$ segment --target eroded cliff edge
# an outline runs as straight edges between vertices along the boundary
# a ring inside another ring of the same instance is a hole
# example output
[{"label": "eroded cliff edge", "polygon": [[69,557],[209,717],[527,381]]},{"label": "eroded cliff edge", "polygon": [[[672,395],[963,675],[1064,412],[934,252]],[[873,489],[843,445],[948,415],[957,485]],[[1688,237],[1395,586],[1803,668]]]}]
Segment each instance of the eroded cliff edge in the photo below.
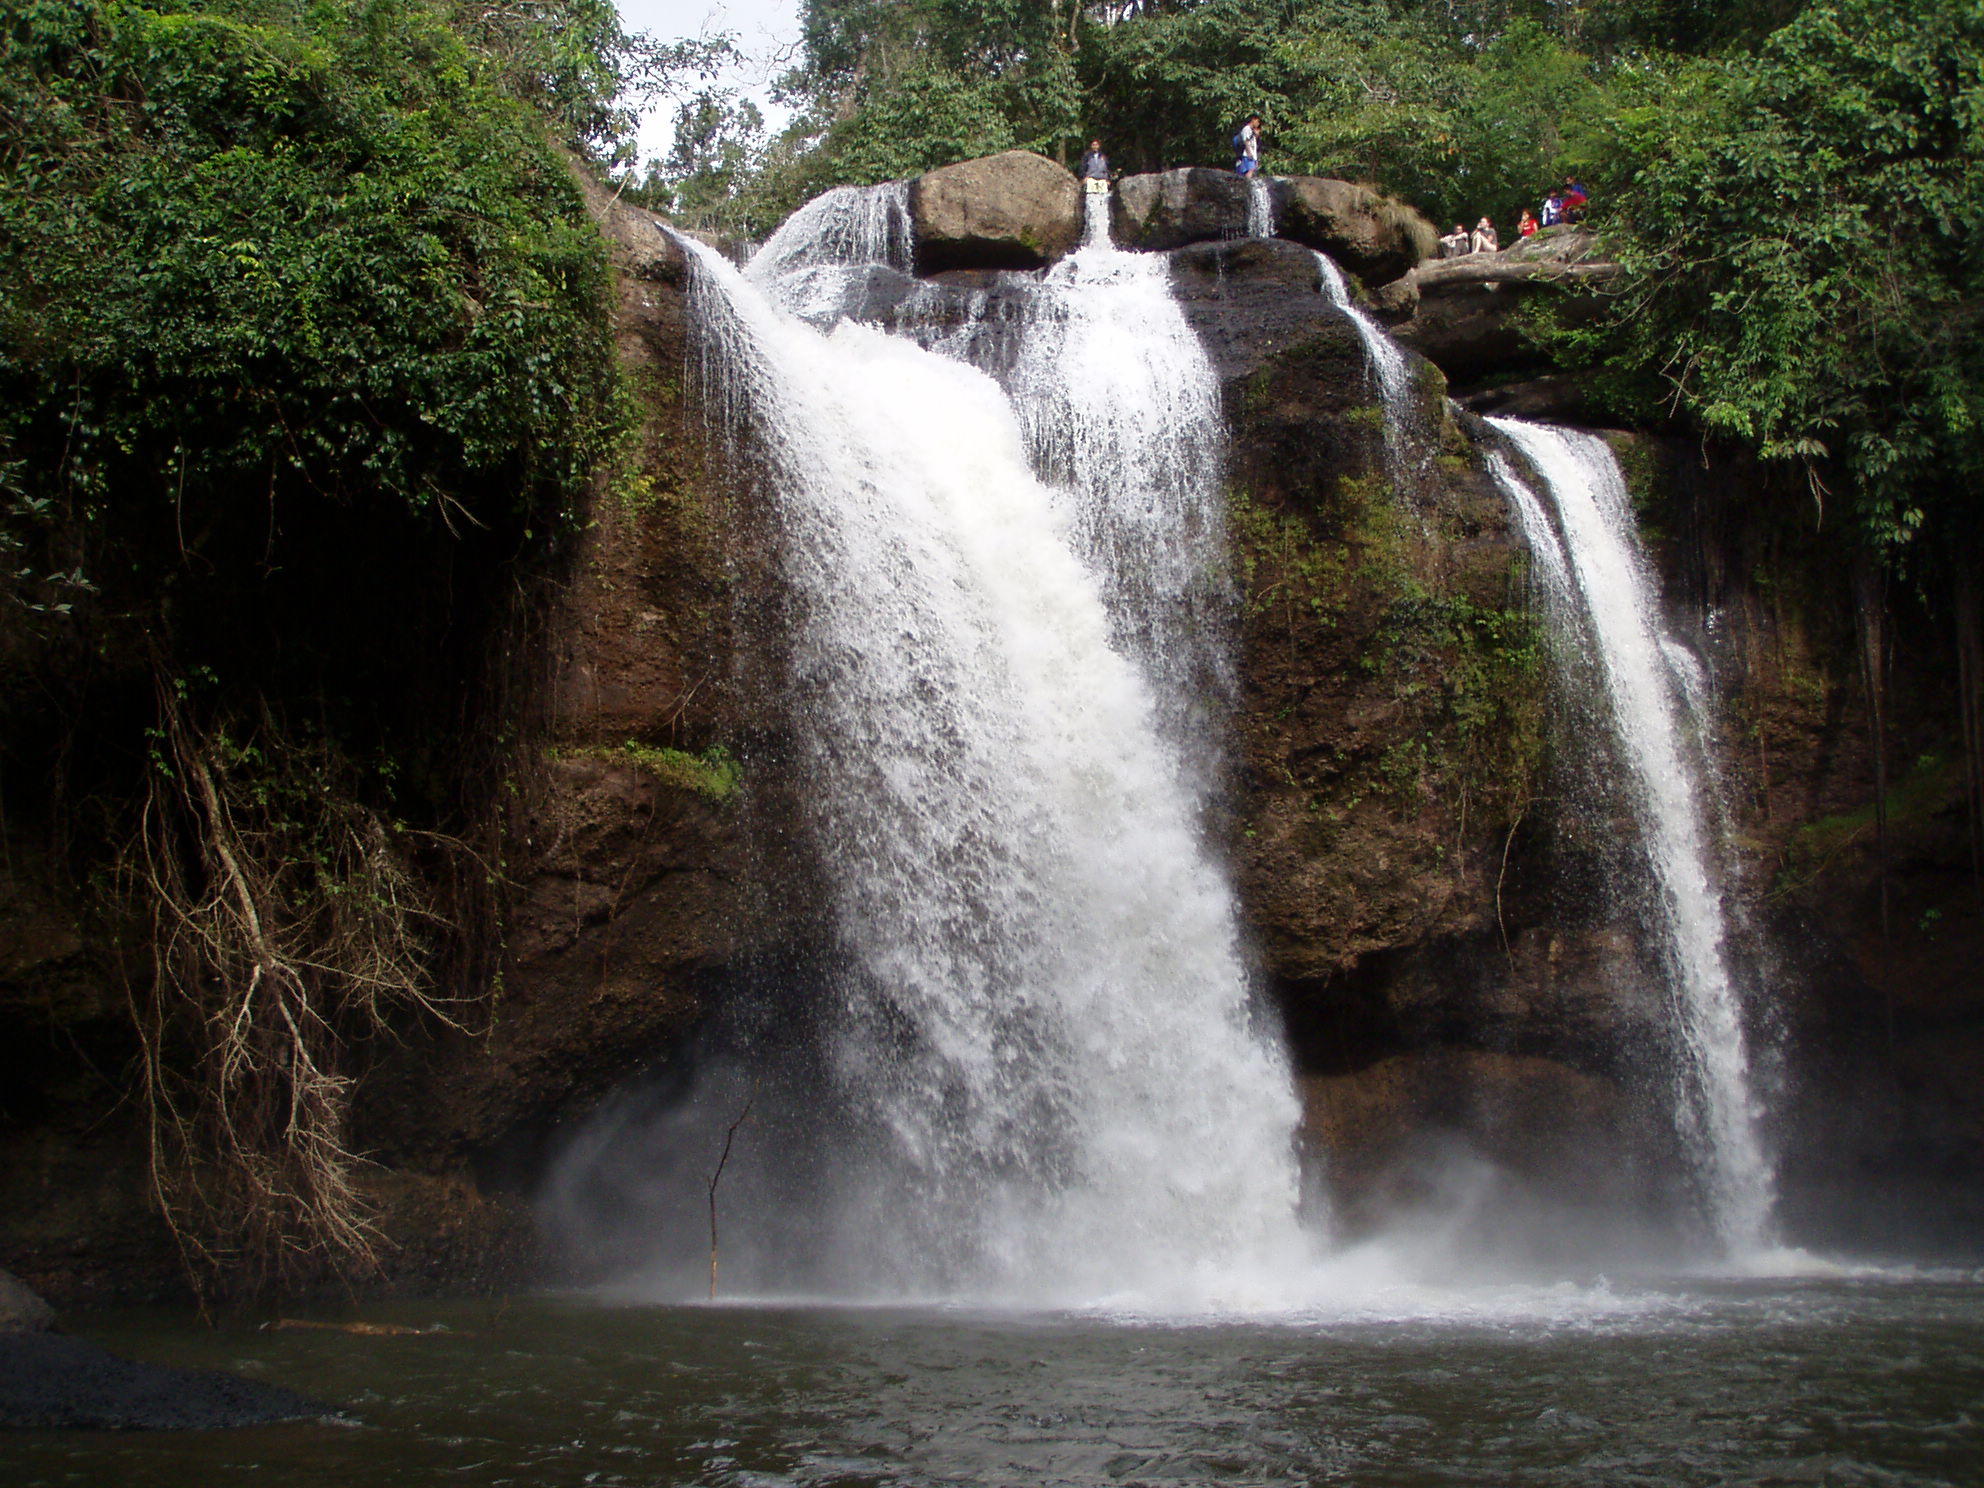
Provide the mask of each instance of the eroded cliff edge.
[{"label": "eroded cliff edge", "polygon": [[[1422,360],[1404,448],[1392,445],[1353,330],[1322,295],[1313,253],[1289,241],[1215,240],[1169,250],[1175,285],[1219,366],[1234,440],[1229,476],[1242,678],[1223,831],[1266,983],[1289,1024],[1314,1142],[1337,1177],[1347,1222],[1414,1199],[1433,1154],[1459,1147],[1538,1187],[1600,1186],[1631,1202],[1661,1165],[1630,1055],[1662,1011],[1612,907],[1589,892],[1613,827],[1559,810],[1548,663],[1526,602],[1521,546],[1436,364]],[[616,1084],[676,1052],[749,964],[805,959],[818,933],[802,902],[767,903],[750,889],[790,793],[755,685],[754,618],[776,603],[698,409],[681,258],[649,217],[594,190],[588,198],[617,264],[616,339],[641,401],[639,458],[591,493],[571,542],[538,573],[504,640],[521,660],[513,765],[500,782],[505,824],[500,972],[459,1029],[416,1019],[362,1061],[356,1130],[387,1239],[385,1284],[503,1284],[536,1268],[526,1200],[545,1150]],[[1644,438],[1621,442],[1677,605],[1698,617],[1727,691],[1729,793],[1752,913],[1783,949],[1773,972],[1794,1217],[1844,1237],[1869,1191],[1948,1216],[1948,1239],[1973,1236],[1984,1151],[1975,910],[1966,906],[1936,639],[1899,649],[1897,729],[1911,793],[1889,824],[1885,936],[1870,845],[1866,727],[1838,556],[1820,538],[1758,524],[1737,499],[1744,471]],[[56,1296],[144,1294],[173,1286],[179,1260],[145,1203],[143,1133],[129,1102],[127,1013],[81,895],[24,849],[9,872],[3,996],[22,1038],[10,1078],[0,1260]],[[948,281],[981,292],[989,281],[962,270]]]}]

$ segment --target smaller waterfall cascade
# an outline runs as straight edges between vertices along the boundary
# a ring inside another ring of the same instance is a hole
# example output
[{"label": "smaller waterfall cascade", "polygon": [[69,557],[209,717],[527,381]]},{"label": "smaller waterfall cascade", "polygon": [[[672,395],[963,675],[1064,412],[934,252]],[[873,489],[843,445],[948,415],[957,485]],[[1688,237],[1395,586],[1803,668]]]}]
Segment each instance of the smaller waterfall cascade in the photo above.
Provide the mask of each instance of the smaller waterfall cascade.
[{"label": "smaller waterfall cascade", "polygon": [[[791,694],[817,851],[828,865],[842,970],[834,973],[833,1073],[861,1139],[836,1157],[826,1192],[805,1200],[832,1288],[896,1295],[938,1292],[1063,1301],[1125,1288],[1214,1294],[1233,1277],[1273,1275],[1306,1257],[1292,1135],[1298,1110],[1283,1052],[1254,1019],[1230,890],[1199,839],[1191,770],[1167,740],[1152,679],[1107,599],[1110,569],[1169,559],[1170,517],[1090,510],[1110,480],[1172,493],[1192,483],[1164,463],[1185,458],[1158,426],[1212,418],[1184,347],[1142,328],[1133,379],[1099,345],[1169,303],[1163,284],[1104,246],[1064,264],[1059,349],[1074,365],[1036,400],[1035,435],[1070,479],[1057,490],[1036,477],[1012,398],[983,371],[847,320],[825,333],[797,318],[817,295],[823,266],[853,271],[840,244],[805,240],[889,217],[872,203],[841,202],[777,234],[745,277],[693,242],[690,301],[717,410],[751,442],[793,607]],[[1114,408],[1118,395],[1166,364],[1178,384],[1156,411]],[[1166,572],[1119,584],[1119,594],[1174,584]],[[1093,294],[1072,292],[1091,272],[1111,281]],[[1068,423],[1044,411],[1080,402]]]},{"label": "smaller waterfall cascade", "polygon": [[914,240],[906,182],[896,181],[868,187],[839,187],[814,198],[791,216],[753,257],[745,273],[754,284],[775,289],[782,306],[803,318],[830,322],[842,310],[849,277],[874,264],[908,273],[914,266]]},{"label": "smaller waterfall cascade", "polygon": [[1108,248],[1112,246],[1111,220],[1112,197],[1109,192],[1088,191],[1084,184],[1084,223],[1083,248]]},{"label": "smaller waterfall cascade", "polygon": [[1275,208],[1272,188],[1268,179],[1257,170],[1247,176],[1248,202],[1247,235],[1252,238],[1271,238],[1276,234]]},{"label": "smaller waterfall cascade", "polygon": [[1324,253],[1316,252],[1322,290],[1332,304],[1349,318],[1365,349],[1368,364],[1374,373],[1386,418],[1387,451],[1395,466],[1403,463],[1403,441],[1412,416],[1412,371],[1404,352],[1354,299],[1340,267]]},{"label": "smaller waterfall cascade", "polygon": [[1490,419],[1544,480],[1550,510],[1505,458],[1490,461],[1530,545],[1536,579],[1558,633],[1595,655],[1608,699],[1611,725],[1627,769],[1650,872],[1656,884],[1681,1055],[1677,1124],[1696,1164],[1717,1236],[1731,1256],[1753,1255],[1768,1243],[1775,1175],[1762,1137],[1739,998],[1728,960],[1726,918],[1719,892],[1706,795],[1706,768],[1699,741],[1690,734],[1692,696],[1700,679],[1673,663],[1682,648],[1664,633],[1651,577],[1637,544],[1629,496],[1611,449],[1597,436],[1512,420]]}]

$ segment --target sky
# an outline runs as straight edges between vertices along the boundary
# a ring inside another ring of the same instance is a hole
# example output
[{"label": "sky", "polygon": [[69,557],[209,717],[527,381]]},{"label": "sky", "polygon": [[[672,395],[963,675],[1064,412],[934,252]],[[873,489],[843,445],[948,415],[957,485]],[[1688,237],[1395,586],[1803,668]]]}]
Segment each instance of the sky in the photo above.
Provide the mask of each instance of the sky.
[{"label": "sky", "polygon": [[[791,51],[799,36],[798,0],[616,0],[625,30],[645,31],[664,41],[725,31],[734,33],[745,62],[720,80],[738,88],[757,102],[774,130],[784,122],[789,112],[770,105],[770,80],[791,64]],[[666,153],[672,133],[672,107],[664,104],[642,120],[639,138],[643,160]]]}]

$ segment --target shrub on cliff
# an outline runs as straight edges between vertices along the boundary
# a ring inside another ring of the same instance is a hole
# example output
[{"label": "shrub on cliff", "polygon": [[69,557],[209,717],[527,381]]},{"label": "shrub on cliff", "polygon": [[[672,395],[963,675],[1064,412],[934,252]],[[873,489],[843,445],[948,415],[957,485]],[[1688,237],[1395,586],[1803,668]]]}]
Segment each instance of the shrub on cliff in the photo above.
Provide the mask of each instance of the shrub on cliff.
[{"label": "shrub on cliff", "polygon": [[604,313],[605,259],[572,182],[532,111],[497,87],[488,67],[423,0],[376,0],[360,5],[29,0],[0,34],[12,187],[0,200],[0,427],[31,493],[106,518],[111,508],[152,506],[193,537],[210,502],[390,498],[433,511],[509,498],[551,503],[585,478],[615,426],[614,372]]},{"label": "shrub on cliff", "polygon": [[347,1130],[357,1040],[484,987],[494,918],[503,639],[520,582],[621,430],[625,398],[610,336],[608,263],[560,144],[605,154],[619,135],[617,21],[607,0],[477,8],[468,25],[442,0],[19,0],[0,25],[0,673],[0,743],[11,828],[46,826],[58,876],[105,885],[99,904],[129,988],[151,1125],[154,1191],[190,1256],[234,1281],[364,1268],[371,1245]]}]

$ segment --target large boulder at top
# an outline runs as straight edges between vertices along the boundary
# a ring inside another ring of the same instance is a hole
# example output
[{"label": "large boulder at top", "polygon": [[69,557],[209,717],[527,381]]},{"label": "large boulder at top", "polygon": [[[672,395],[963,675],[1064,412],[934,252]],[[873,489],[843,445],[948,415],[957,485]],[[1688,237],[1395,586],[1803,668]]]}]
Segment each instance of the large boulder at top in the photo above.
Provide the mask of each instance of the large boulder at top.
[{"label": "large boulder at top", "polygon": [[915,232],[917,268],[926,274],[955,269],[1021,269],[1041,267],[1071,252],[1081,240],[1083,211],[1080,186],[1069,170],[1035,153],[1014,150],[937,169],[914,179],[910,189],[910,209]]},{"label": "large boulder at top", "polygon": [[1346,270],[1373,284],[1382,284],[1406,274],[1436,251],[1439,236],[1434,226],[1410,206],[1354,183],[1323,177],[1299,176],[1275,180],[1277,234],[1328,254]]},{"label": "large boulder at top", "polygon": [[[1384,283],[1406,274],[1438,247],[1434,227],[1410,207],[1350,182],[1308,176],[1267,178],[1277,236],[1329,254],[1347,270],[1372,283]],[[1113,234],[1120,247],[1155,251],[1248,236],[1250,184],[1229,171],[1201,166],[1122,178],[1117,187]]]},{"label": "large boulder at top", "polygon": [[1436,363],[1456,383],[1517,370],[1548,368],[1551,357],[1525,327],[1536,309],[1546,302],[1565,324],[1591,323],[1604,314],[1623,273],[1619,265],[1604,258],[1595,235],[1578,229],[1556,229],[1519,242],[1502,251],[1425,262],[1413,270],[1397,295],[1380,295],[1381,309],[1410,309],[1410,318],[1394,328],[1396,339]]},{"label": "large boulder at top", "polygon": [[1112,231],[1119,247],[1163,252],[1190,244],[1246,236],[1250,192],[1245,181],[1228,171],[1201,166],[1123,177],[1118,184]]}]

